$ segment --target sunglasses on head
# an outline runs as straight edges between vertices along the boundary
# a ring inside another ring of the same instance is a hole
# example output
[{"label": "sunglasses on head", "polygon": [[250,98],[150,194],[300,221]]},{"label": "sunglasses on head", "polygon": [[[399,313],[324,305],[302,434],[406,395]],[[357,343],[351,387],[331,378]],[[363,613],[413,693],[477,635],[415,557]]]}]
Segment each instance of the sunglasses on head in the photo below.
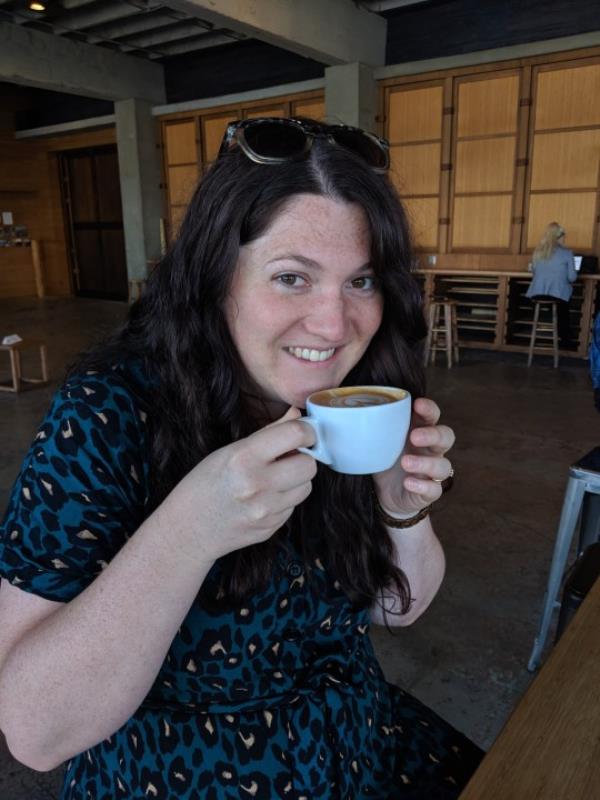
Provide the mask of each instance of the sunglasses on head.
[{"label": "sunglasses on head", "polygon": [[381,173],[385,172],[389,166],[389,145],[387,141],[361,129],[343,125],[330,125],[293,118],[258,118],[231,122],[228,125],[219,150],[219,157],[237,145],[251,161],[261,164],[276,164],[307,157],[315,139],[322,138],[359,156],[375,171]]}]

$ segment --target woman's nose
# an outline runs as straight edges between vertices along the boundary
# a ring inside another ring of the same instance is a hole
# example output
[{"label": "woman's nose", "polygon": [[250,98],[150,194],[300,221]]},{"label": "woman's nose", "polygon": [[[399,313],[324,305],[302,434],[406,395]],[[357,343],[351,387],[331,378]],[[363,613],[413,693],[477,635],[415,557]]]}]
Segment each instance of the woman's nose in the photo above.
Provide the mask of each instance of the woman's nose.
[{"label": "woman's nose", "polygon": [[348,307],[343,297],[336,296],[334,297],[322,297],[318,299],[313,298],[310,312],[305,319],[305,326],[308,332],[330,342],[342,342],[347,334],[348,320]]}]

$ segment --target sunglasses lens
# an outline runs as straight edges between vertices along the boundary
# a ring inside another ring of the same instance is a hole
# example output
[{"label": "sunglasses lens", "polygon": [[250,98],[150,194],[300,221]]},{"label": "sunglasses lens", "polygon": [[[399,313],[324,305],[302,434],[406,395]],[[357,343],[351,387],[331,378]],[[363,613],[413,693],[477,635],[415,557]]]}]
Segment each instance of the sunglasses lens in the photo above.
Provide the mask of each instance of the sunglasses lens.
[{"label": "sunglasses lens", "polygon": [[353,152],[359,156],[373,168],[384,170],[389,166],[389,157],[386,148],[375,139],[358,130],[347,129],[340,127],[331,129],[331,135],[337,144],[344,148]]},{"label": "sunglasses lens", "polygon": [[257,156],[276,159],[286,159],[295,157],[303,153],[307,140],[306,135],[301,128],[293,124],[273,121],[256,121],[244,128],[244,138],[247,145]]}]

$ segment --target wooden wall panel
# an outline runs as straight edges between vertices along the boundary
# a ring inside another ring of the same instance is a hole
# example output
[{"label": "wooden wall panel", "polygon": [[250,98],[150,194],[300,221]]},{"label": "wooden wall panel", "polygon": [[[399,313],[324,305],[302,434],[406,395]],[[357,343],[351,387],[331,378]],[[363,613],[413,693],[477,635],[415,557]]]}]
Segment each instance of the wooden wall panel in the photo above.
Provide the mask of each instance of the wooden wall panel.
[{"label": "wooden wall panel", "polygon": [[454,250],[462,248],[469,249],[499,249],[508,248],[510,241],[511,215],[512,209],[512,196],[508,195],[469,196],[456,197],[454,201],[454,207],[452,237],[452,246]]},{"label": "wooden wall panel", "polygon": [[440,155],[441,147],[440,143],[419,144],[409,145],[401,147],[395,146],[390,148],[390,157],[391,163],[390,176],[401,195],[418,195],[428,194],[437,195],[439,191],[440,165]]},{"label": "wooden wall panel", "polygon": [[600,129],[583,130],[536,134],[534,141],[531,186],[531,190],[542,189],[564,189],[587,188],[595,189],[598,183],[600,160]]},{"label": "wooden wall panel", "polygon": [[202,136],[202,161],[205,163],[212,163],[218,155],[219,148],[228,123],[233,119],[232,115],[226,113],[222,114],[203,116],[201,120]]},{"label": "wooden wall panel", "polygon": [[104,128],[91,131],[84,131],[38,139],[15,140],[13,129],[0,130],[0,204],[3,210],[13,211],[15,223],[27,225],[30,237],[40,241],[41,260],[46,293],[51,296],[65,296],[72,293],[61,198],[57,152],[115,143],[115,128]]},{"label": "wooden wall panel", "polygon": [[505,191],[512,192],[514,175],[516,141],[514,137],[503,137],[461,141],[457,143],[455,189],[456,193],[491,192],[500,192]]},{"label": "wooden wall panel", "polygon": [[243,118],[246,119],[254,119],[264,117],[274,117],[281,118],[286,116],[286,106],[282,104],[269,107],[262,107],[259,109],[248,109],[244,111]]},{"label": "wooden wall panel", "polygon": [[537,96],[535,126],[536,130],[552,129],[568,127],[585,127],[600,124],[600,63],[567,68],[561,68],[539,71],[537,86]]},{"label": "wooden wall panel", "polygon": [[171,204],[176,205],[186,205],[189,201],[198,180],[198,165],[186,165],[184,166],[169,167],[169,196]]},{"label": "wooden wall panel", "polygon": [[518,73],[503,77],[494,77],[483,80],[468,80],[460,83],[458,95],[458,129],[457,133],[459,137],[516,132],[517,124],[519,78]]},{"label": "wooden wall panel", "polygon": [[164,133],[165,145],[167,156],[167,163],[171,165],[196,163],[198,158],[196,138],[196,125],[194,120],[188,121],[181,121],[165,124]]},{"label": "wooden wall panel", "polygon": [[530,198],[527,235],[527,248],[531,250],[536,246],[546,226],[553,221],[558,221],[567,231],[566,244],[569,248],[577,250],[590,250],[593,244],[594,224],[597,213],[597,194],[593,192],[558,192],[549,193],[532,194]]},{"label": "wooden wall panel", "polygon": [[439,201],[436,196],[435,198],[404,198],[403,201],[409,220],[413,237],[418,246],[423,249],[436,250],[438,242],[438,227]]},{"label": "wooden wall panel", "polygon": [[306,117],[318,120],[324,120],[326,115],[325,103],[321,100],[302,100],[292,102],[291,105],[292,116],[299,117]]},{"label": "wooden wall panel", "polygon": [[389,96],[389,106],[387,112],[387,137],[392,144],[441,139],[442,121],[442,102],[443,90],[441,85],[424,88],[405,89],[391,92]]}]

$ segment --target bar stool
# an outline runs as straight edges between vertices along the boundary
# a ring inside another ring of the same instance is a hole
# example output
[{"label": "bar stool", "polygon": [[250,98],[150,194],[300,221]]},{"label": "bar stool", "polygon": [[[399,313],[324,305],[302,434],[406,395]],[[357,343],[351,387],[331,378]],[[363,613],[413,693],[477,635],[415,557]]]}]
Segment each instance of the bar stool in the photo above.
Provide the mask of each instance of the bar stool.
[{"label": "bar stool", "polygon": [[537,668],[546,643],[554,609],[560,608],[560,588],[577,521],[581,515],[582,521],[577,552],[579,556],[593,541],[600,539],[600,447],[596,447],[582,458],[569,467],[569,475],[563,504],[539,626],[528,664],[528,670],[532,672]]},{"label": "bar stool", "polygon": [[[552,350],[554,359],[554,368],[558,367],[559,356],[558,347],[558,322],[557,301],[549,297],[535,296],[532,299],[534,306],[534,315],[528,355],[528,366],[532,366],[533,352],[535,346],[538,333],[552,332],[553,348],[545,347],[540,349]],[[546,305],[551,311],[551,322],[544,321],[540,321],[540,310],[544,313]]]},{"label": "bar stool", "polygon": [[[48,382],[46,341],[39,339],[27,338],[12,344],[0,344],[0,351],[4,351],[9,353],[11,372],[11,381],[0,385],[0,391],[19,392],[22,388],[21,384],[25,383],[38,384],[44,384]],[[26,377],[22,375],[21,356],[21,352],[32,348],[38,348],[40,357],[41,377]]]},{"label": "bar stool", "polygon": [[425,364],[434,364],[436,354],[438,350],[446,353],[447,363],[449,369],[452,365],[453,358],[458,365],[459,361],[458,334],[457,327],[456,302],[445,298],[433,298],[429,306],[429,321],[427,337],[425,347]]}]

